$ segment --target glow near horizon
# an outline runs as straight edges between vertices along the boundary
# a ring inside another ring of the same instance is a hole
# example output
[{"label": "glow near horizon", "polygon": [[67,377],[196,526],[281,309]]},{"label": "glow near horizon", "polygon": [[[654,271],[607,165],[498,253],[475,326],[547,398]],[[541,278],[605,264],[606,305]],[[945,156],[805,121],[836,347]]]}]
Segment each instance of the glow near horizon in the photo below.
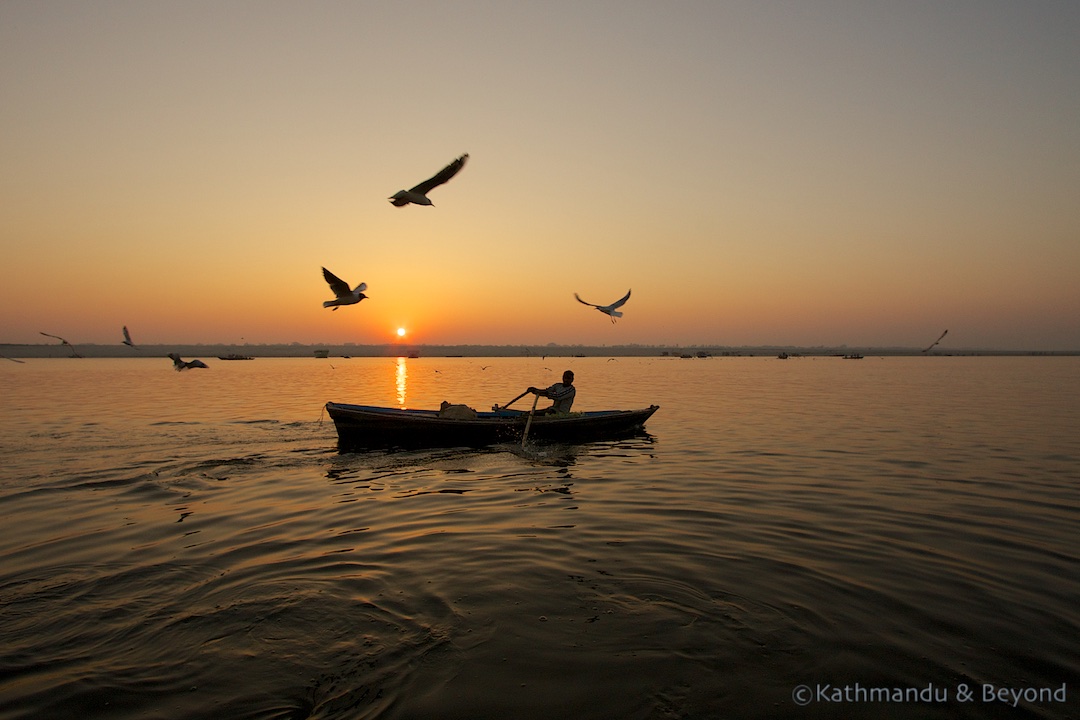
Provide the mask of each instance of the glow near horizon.
[{"label": "glow near horizon", "polygon": [[[454,5],[128,3],[8,2],[0,5],[0,187],[6,202],[0,214],[0,342],[38,343],[44,330],[78,343],[119,343],[122,324],[142,343],[380,343],[396,341],[399,326],[415,344],[648,344],[921,346],[948,327],[954,346],[1008,349],[1080,349],[1080,47],[1080,9],[1068,3],[898,3],[879,8],[840,0],[781,8],[757,3]],[[386,197],[427,177],[464,151],[472,157],[460,176],[432,192],[435,208],[392,208]],[[369,288],[363,303],[330,313],[320,265]],[[572,298],[610,303],[632,287],[633,295],[617,325]]]}]

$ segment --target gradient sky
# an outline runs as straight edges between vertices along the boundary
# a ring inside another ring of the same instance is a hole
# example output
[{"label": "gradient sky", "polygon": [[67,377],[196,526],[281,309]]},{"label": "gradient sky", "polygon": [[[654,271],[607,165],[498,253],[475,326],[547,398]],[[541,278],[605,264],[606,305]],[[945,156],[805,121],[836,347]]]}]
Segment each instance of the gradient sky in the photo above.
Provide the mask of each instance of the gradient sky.
[{"label": "gradient sky", "polygon": [[[1080,350],[1080,2],[826,0],[819,2],[440,2],[67,2],[3,0],[0,11],[0,343],[47,343],[40,330],[80,343],[118,344],[125,324],[139,343],[384,343],[404,326],[411,342],[429,344],[650,344],[923,346],[948,329],[941,347],[1041,350]],[[456,178],[431,193],[436,207],[393,208],[387,197],[424,179],[465,151],[471,160]],[[320,306],[331,295],[319,272],[322,264],[352,283],[368,282],[370,300],[332,313]],[[572,299],[610,303],[633,288],[618,325]]]}]

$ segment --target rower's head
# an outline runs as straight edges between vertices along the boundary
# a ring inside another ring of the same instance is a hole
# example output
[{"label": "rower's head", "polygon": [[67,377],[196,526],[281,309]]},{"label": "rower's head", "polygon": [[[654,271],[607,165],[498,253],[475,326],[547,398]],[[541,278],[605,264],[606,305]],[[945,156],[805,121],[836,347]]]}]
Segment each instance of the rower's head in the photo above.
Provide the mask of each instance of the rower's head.
[{"label": "rower's head", "polygon": [[565,385],[572,385],[574,380],[574,373],[570,370],[566,370],[563,374],[562,379],[562,383]]}]

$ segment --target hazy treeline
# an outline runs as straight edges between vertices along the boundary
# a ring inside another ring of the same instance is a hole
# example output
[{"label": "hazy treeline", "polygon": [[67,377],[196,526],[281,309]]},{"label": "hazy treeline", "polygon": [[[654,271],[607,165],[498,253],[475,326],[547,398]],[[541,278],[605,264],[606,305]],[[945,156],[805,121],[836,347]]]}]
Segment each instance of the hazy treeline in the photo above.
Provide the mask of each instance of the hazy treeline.
[{"label": "hazy treeline", "polygon": [[[204,344],[142,345],[135,348],[122,345],[74,345],[74,351],[86,358],[155,357],[175,352],[184,357],[210,358],[234,354],[255,357],[315,357],[317,351],[326,351],[330,357],[395,357],[413,354],[423,357],[567,357],[574,356],[597,357],[640,357],[673,356],[677,357],[770,356],[785,354],[794,359],[804,356],[826,356],[860,354],[865,356],[1026,355],[1079,355],[1073,351],[1001,351],[981,349],[937,349],[925,354],[918,348],[889,347],[885,348],[844,346],[827,347],[762,346],[750,347],[632,345],[597,346],[575,345],[417,345],[395,344],[369,345],[348,344],[340,345],[291,344],[259,344],[225,345]],[[55,358],[72,357],[72,349],[63,344],[0,344],[0,356],[12,358]]]}]

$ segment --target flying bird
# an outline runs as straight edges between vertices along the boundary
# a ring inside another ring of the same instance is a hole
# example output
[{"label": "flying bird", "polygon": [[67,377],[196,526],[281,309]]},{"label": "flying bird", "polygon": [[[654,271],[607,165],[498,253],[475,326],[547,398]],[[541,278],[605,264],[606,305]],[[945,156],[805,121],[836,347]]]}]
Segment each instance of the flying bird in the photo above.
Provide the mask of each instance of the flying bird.
[{"label": "flying bird", "polygon": [[186,362],[181,359],[177,353],[170,353],[166,356],[173,360],[174,369],[179,372],[191,368],[209,368],[203,361],[196,359]]},{"label": "flying bird", "polygon": [[330,307],[335,311],[341,306],[358,303],[368,297],[363,293],[367,288],[366,283],[361,283],[354,289],[350,289],[349,284],[335,275],[323,266],[322,270],[324,278],[335,295],[335,300],[323,301],[323,308]]},{"label": "flying bird", "polygon": [[612,323],[616,322],[617,318],[623,317],[623,313],[617,310],[624,305],[630,297],[631,292],[628,290],[627,294],[620,299],[608,305],[604,306],[594,304],[582,300],[578,294],[574,293],[575,298],[581,303],[595,308],[601,312],[610,316]]},{"label": "flying bird", "polygon": [[72,353],[72,357],[81,358],[82,356],[77,353],[73,345],[63,338],[59,336],[48,334],[49,333],[40,332],[42,335],[56,339],[60,340],[62,345],[68,347]]},{"label": "flying bird", "polygon": [[944,338],[948,331],[947,328],[931,345],[921,351],[925,354],[927,352],[937,345],[938,345],[940,341]]},{"label": "flying bird", "polygon": [[432,177],[408,190],[400,190],[388,199],[395,207],[401,207],[411,203],[426,206],[434,206],[427,194],[434,188],[447,182],[459,172],[469,157],[467,153],[456,159]]},{"label": "flying bird", "polygon": [[127,327],[123,325],[122,332],[124,337],[123,344],[136,349],[136,345],[133,342]]}]

